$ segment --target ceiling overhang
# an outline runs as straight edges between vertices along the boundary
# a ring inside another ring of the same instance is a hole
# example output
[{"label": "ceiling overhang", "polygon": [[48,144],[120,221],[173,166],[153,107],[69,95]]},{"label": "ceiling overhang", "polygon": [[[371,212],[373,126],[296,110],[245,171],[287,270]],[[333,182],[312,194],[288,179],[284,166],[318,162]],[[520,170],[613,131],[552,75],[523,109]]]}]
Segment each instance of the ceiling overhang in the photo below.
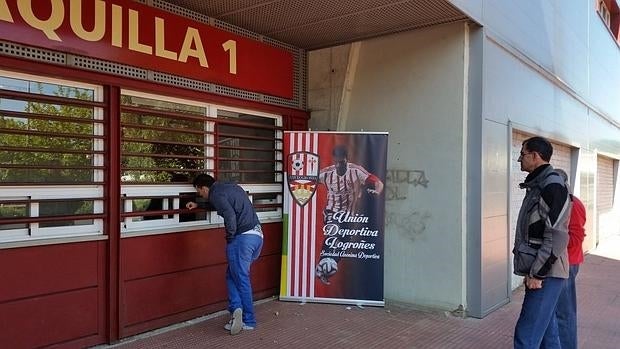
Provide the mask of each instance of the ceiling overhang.
[{"label": "ceiling overhang", "polygon": [[339,45],[388,34],[441,24],[468,20],[467,16],[446,0],[409,0],[403,1],[389,0],[218,0],[165,0],[167,2],[201,14],[305,50],[310,50]]}]

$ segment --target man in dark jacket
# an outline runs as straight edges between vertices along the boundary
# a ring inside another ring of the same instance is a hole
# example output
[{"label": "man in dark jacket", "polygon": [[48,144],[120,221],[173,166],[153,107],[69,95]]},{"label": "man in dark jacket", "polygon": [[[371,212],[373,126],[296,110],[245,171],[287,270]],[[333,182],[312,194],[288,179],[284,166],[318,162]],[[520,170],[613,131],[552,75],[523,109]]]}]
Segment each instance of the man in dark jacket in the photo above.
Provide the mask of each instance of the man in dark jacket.
[{"label": "man in dark jacket", "polygon": [[514,348],[560,348],[560,344],[555,309],[561,292],[569,275],[569,264],[567,252],[568,236],[568,225],[571,205],[567,189],[562,178],[557,174],[549,163],[553,152],[552,146],[544,137],[533,137],[523,141],[521,152],[518,160],[521,164],[521,170],[529,173],[524,182],[519,186],[527,191],[518,218],[513,249],[515,274],[523,276],[526,290],[521,312],[515,328],[514,341]]},{"label": "man in dark jacket", "polygon": [[[226,274],[226,280],[228,292],[229,305],[228,309],[232,316],[231,320],[224,326],[232,335],[236,335],[242,330],[253,330],[257,324],[254,314],[250,276],[250,267],[253,261],[259,257],[263,242],[263,236],[259,220],[246,192],[237,184],[216,181],[211,175],[201,174],[194,179],[193,184],[198,194],[207,200],[210,204],[224,220],[227,244],[226,251],[228,266]],[[194,202],[190,202],[185,206],[189,209],[193,209],[199,206]]]}]

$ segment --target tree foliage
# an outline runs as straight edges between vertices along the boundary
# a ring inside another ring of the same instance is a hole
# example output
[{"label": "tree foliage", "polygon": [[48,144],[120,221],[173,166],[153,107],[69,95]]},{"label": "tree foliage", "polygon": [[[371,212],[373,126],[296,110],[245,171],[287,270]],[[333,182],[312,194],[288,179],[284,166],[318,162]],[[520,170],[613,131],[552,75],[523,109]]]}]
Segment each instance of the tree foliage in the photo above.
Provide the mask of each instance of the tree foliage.
[{"label": "tree foliage", "polygon": [[[80,119],[92,120],[94,116],[94,108],[68,104],[59,104],[11,99],[0,99],[0,128],[30,132],[26,134],[3,132],[0,142],[0,147],[23,148],[27,150],[0,150],[0,164],[21,166],[25,168],[0,168],[0,182],[27,182],[44,183],[48,182],[69,183],[90,182],[93,178],[93,170],[87,169],[71,169],[72,166],[89,166],[93,164],[93,155],[94,143],[93,139],[76,138],[74,135],[92,136],[94,132],[94,123],[80,123],[73,120]],[[91,91],[58,85],[54,94],[59,97],[71,97],[75,99],[88,100],[92,99]],[[20,112],[21,117],[9,116],[5,111]],[[39,169],[26,168],[31,165],[51,167]],[[73,150],[84,151],[84,153],[70,153],[66,150]],[[46,119],[44,116],[59,117],[60,120]],[[43,88],[42,84],[38,84],[40,92]]]},{"label": "tree foliage", "polygon": [[[190,178],[192,173],[188,169],[204,168],[205,147],[196,145],[204,143],[204,134],[190,131],[204,130],[204,122],[180,118],[172,116],[168,117],[144,113],[122,112],[121,119],[126,126],[122,130],[123,141],[122,146],[122,158],[121,162],[123,170],[123,182],[172,182],[179,181],[179,178]],[[123,103],[131,104],[131,96],[124,96]],[[140,142],[131,140],[139,138]],[[197,158],[189,158],[185,156],[191,156]],[[155,129],[151,127],[157,127],[162,129]]]}]

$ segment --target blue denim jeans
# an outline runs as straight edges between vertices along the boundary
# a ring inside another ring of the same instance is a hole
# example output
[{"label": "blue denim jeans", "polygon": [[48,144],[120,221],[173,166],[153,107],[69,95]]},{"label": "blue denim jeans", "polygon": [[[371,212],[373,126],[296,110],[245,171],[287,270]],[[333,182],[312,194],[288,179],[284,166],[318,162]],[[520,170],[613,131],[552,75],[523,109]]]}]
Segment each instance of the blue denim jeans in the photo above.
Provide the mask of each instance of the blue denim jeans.
[{"label": "blue denim jeans", "polygon": [[250,269],[252,262],[258,258],[262,249],[263,241],[262,237],[254,234],[244,234],[235,236],[232,241],[228,242],[226,250],[228,265],[226,276],[229,305],[228,309],[231,314],[235,309],[240,308],[243,310],[243,323],[249,326],[256,327],[256,321],[253,307],[252,290],[250,275]]},{"label": "blue denim jeans", "polygon": [[568,280],[560,295],[556,309],[556,314],[560,339],[562,349],[575,349],[578,347],[577,343],[577,309],[576,286],[575,279],[579,270],[579,264],[574,265],[570,265]]},{"label": "blue denim jeans", "polygon": [[555,313],[556,305],[561,292],[566,282],[566,279],[551,277],[547,277],[543,282],[541,289],[530,290],[526,288],[524,300],[519,318],[515,327],[514,340],[514,348],[533,349],[546,348],[544,349],[561,348],[560,344],[556,318]]}]

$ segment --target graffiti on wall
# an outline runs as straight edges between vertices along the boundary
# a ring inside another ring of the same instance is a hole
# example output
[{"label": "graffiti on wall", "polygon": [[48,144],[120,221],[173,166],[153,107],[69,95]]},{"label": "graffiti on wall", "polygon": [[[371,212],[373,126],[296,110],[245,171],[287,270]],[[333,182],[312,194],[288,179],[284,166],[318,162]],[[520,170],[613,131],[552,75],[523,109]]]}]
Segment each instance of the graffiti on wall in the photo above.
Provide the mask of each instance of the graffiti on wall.
[{"label": "graffiti on wall", "polygon": [[421,186],[427,188],[429,181],[426,177],[424,171],[418,170],[388,169],[386,177],[386,201],[403,200],[407,200],[410,186],[416,187]]},{"label": "graffiti on wall", "polygon": [[393,169],[388,169],[386,177],[386,199],[389,205],[393,207],[387,209],[386,222],[386,226],[398,232],[409,240],[414,241],[418,238],[423,235],[431,218],[431,214],[429,211],[416,209],[409,207],[405,207],[401,201],[411,199],[410,190],[415,187],[428,188],[429,179],[426,176],[425,171],[421,170]]},{"label": "graffiti on wall", "polygon": [[421,237],[426,229],[431,217],[431,213],[427,211],[413,210],[409,210],[405,212],[398,212],[390,211],[386,217],[386,226],[397,231],[409,240],[414,241],[418,238]]}]

